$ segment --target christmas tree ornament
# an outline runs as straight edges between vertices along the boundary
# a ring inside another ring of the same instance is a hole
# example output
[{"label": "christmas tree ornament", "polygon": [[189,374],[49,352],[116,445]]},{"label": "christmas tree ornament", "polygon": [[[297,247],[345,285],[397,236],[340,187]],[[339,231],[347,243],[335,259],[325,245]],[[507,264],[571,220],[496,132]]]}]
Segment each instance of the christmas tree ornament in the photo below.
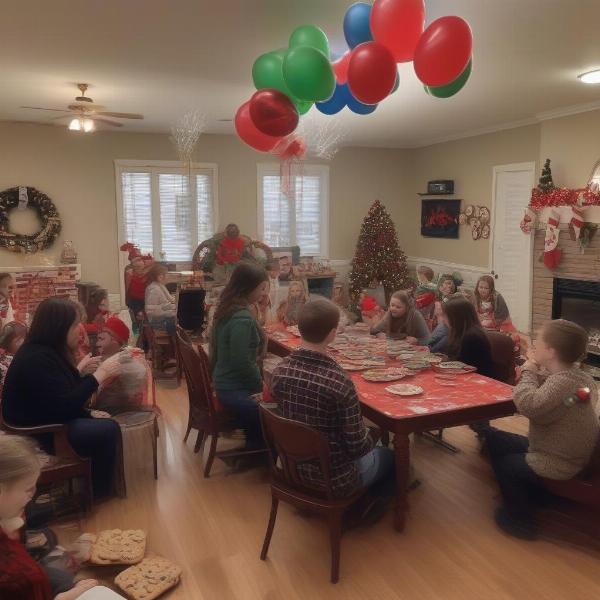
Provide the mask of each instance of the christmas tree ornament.
[{"label": "christmas tree ornament", "polygon": [[556,268],[560,262],[561,256],[561,251],[558,247],[559,228],[560,218],[558,211],[552,210],[548,220],[544,245],[544,252],[543,261],[546,267],[552,270]]},{"label": "christmas tree ornament", "polygon": [[586,387],[582,387],[577,389],[574,394],[564,399],[564,403],[566,406],[571,407],[577,404],[582,403],[589,402],[591,396],[591,392],[590,388]]}]

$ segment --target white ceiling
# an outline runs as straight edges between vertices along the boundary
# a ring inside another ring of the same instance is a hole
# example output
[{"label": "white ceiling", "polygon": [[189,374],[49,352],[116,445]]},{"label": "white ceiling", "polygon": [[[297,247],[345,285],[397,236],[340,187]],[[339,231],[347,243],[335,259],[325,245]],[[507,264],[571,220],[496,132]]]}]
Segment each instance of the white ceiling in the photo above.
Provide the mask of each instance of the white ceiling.
[{"label": "white ceiling", "polygon": [[[233,133],[232,124],[217,121],[233,117],[238,106],[252,95],[251,67],[258,54],[286,45],[290,32],[300,24],[313,23],[325,30],[335,53],[345,51],[342,29],[343,16],[350,0],[99,0],[21,0],[3,3],[0,21],[0,120],[48,122],[54,114],[20,109],[21,105],[63,108],[78,94],[75,82],[90,82],[89,96],[112,111],[144,113],[145,121],[127,121],[123,131],[168,132],[175,119],[196,106],[209,117],[209,133]],[[466,88],[454,99],[442,100],[427,97],[408,63],[400,66],[401,88],[369,116],[356,116],[346,110],[332,118],[341,119],[353,145],[411,147],[509,124],[527,122],[556,109],[600,103],[600,86],[585,86],[575,78],[578,73],[600,66],[600,0],[426,0],[428,21],[450,13],[468,19],[474,32],[474,72]]]}]

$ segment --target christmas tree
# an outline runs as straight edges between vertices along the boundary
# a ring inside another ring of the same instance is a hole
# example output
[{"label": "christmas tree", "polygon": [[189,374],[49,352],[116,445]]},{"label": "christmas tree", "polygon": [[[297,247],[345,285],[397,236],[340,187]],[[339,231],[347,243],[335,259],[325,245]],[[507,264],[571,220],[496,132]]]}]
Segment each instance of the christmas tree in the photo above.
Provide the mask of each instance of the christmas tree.
[{"label": "christmas tree", "polygon": [[360,293],[374,282],[381,284],[385,291],[387,302],[393,292],[410,287],[406,256],[399,246],[394,224],[384,206],[377,200],[372,205],[362,224],[350,275],[350,292],[352,303],[356,305]]},{"label": "christmas tree", "polygon": [[552,174],[550,164],[551,163],[550,159],[546,159],[542,172],[541,176],[539,179],[538,189],[542,192],[546,192],[550,191],[555,188],[552,177]]}]

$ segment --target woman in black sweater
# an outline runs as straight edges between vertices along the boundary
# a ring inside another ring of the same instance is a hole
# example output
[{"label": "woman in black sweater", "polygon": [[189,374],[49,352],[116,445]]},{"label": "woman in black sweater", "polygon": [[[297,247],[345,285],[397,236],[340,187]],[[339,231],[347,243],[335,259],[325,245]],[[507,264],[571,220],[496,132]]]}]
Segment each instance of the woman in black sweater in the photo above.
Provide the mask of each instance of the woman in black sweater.
[{"label": "woman in black sweater", "polygon": [[443,304],[443,313],[449,329],[448,340],[448,348],[447,352],[451,360],[457,360],[477,368],[479,374],[493,378],[495,374],[494,364],[492,358],[491,345],[488,338],[480,324],[478,316],[473,305],[465,297],[454,297]]},{"label": "woman in black sweater", "polygon": [[101,411],[90,411],[86,407],[92,395],[103,381],[120,373],[118,354],[103,362],[93,375],[82,376],[80,372],[90,363],[91,357],[86,357],[76,368],[74,358],[78,348],[80,321],[75,303],[65,299],[51,298],[41,303],[36,312],[26,341],[16,354],[7,372],[3,391],[2,408],[3,418],[8,424],[16,426],[38,426],[52,424],[66,424],[69,442],[78,454],[91,459],[94,494],[98,497],[107,496],[112,492],[113,475],[120,432],[118,424]]}]

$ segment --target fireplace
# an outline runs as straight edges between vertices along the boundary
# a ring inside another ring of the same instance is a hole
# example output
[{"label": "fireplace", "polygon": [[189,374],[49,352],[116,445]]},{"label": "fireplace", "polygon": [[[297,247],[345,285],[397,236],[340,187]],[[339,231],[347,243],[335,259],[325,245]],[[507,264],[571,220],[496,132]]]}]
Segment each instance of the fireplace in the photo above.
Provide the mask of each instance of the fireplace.
[{"label": "fireplace", "polygon": [[600,282],[569,279],[555,278],[553,283],[552,318],[563,318],[576,322],[588,331],[589,338],[587,363],[596,366],[600,366]]}]

